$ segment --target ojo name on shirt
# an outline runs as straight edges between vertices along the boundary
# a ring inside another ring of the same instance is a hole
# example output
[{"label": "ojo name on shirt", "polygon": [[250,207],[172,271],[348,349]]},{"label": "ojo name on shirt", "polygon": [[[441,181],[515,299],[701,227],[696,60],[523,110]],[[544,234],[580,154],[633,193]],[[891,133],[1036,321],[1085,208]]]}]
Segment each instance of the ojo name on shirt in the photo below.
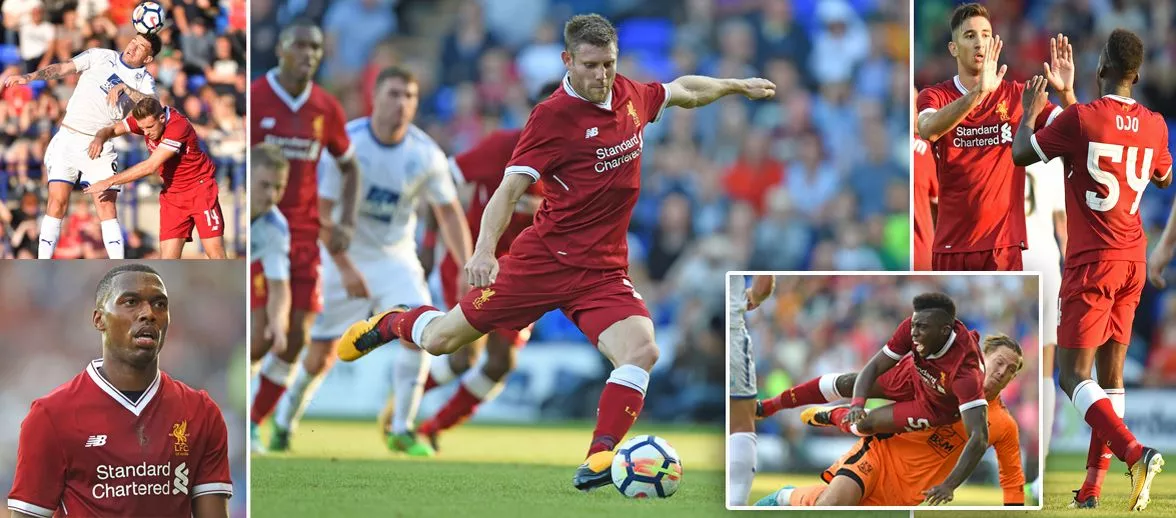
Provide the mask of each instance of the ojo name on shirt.
[{"label": "ojo name on shirt", "polygon": [[1002,123],[975,127],[957,126],[955,130],[955,137],[952,145],[959,148],[967,148],[993,146],[1011,143],[1013,139],[1012,128],[1009,123]]},{"label": "ojo name on shirt", "polygon": [[[595,165],[595,171],[601,173],[618,167],[623,164],[633,161],[640,156],[642,148],[642,141],[639,133],[634,133],[631,137],[617,145],[609,147],[596,149],[596,157],[600,160]],[[632,151],[615,158],[611,158],[631,150]]]},{"label": "ojo name on shirt", "polygon": [[[150,464],[144,462],[137,465],[120,466],[110,465],[99,465],[96,469],[97,478],[101,481],[133,478],[146,479],[150,482],[130,481],[115,484],[97,483],[92,488],[92,496],[96,499],[101,499],[138,496],[188,494],[188,470],[185,462],[180,463],[173,472],[170,462],[163,464]],[[151,482],[151,478],[163,478],[163,482]]]}]

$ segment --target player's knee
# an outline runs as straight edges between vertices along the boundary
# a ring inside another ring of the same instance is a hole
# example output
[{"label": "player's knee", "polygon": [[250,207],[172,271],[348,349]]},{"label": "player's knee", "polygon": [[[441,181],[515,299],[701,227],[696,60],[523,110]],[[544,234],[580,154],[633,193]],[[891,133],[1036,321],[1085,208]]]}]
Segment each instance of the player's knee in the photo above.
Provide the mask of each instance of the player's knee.
[{"label": "player's knee", "polygon": [[51,197],[48,201],[46,211],[49,216],[60,218],[65,214],[67,204],[67,200],[58,200]]},{"label": "player's knee", "polygon": [[633,364],[646,370],[650,371],[656,363],[659,357],[660,353],[659,349],[654,341],[651,340],[647,341],[639,342],[628,351],[627,358],[620,363],[625,364]]},{"label": "player's knee", "polygon": [[460,374],[463,373],[469,369],[472,361],[470,348],[465,348],[447,356],[451,370],[456,374]]},{"label": "player's knee", "polygon": [[331,366],[335,357],[335,354],[318,355],[320,354],[306,354],[303,360],[303,367],[310,376],[317,376],[327,371]]},{"label": "player's knee", "polygon": [[1064,368],[1059,370],[1058,375],[1058,383],[1063,392],[1069,396],[1072,395],[1074,388],[1081,382],[1089,378],[1073,369],[1066,369]]},{"label": "player's knee", "polygon": [[497,381],[501,381],[510,372],[514,369],[515,363],[515,355],[512,350],[505,353],[489,354],[483,367],[483,371],[486,376],[492,380]]},{"label": "player's knee", "polygon": [[1110,369],[1102,370],[1097,372],[1099,386],[1104,389],[1113,388],[1122,388],[1124,382],[1121,370],[1117,372]]},{"label": "player's knee", "polygon": [[835,383],[836,391],[843,397],[848,397],[852,396],[854,386],[856,382],[857,373],[846,373],[838,377]]}]

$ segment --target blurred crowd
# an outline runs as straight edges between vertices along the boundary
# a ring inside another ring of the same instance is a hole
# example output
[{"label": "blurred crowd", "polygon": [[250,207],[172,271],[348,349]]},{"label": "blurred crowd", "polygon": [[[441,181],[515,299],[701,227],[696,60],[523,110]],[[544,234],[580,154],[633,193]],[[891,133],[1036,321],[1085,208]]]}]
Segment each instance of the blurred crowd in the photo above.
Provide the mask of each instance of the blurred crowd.
[{"label": "blurred crowd", "polygon": [[[420,74],[422,100],[417,122],[451,155],[467,150],[495,128],[520,128],[527,119],[530,98],[545,97],[540,85],[562,77],[563,24],[572,14],[596,12],[608,17],[619,29],[619,73],[640,81],[668,81],[685,74],[769,78],[778,86],[775,100],[755,103],[733,96],[697,110],[672,109],[645,130],[641,196],[630,227],[631,275],[658,323],[658,341],[685,385],[723,389],[723,274],[730,269],[819,270],[907,269],[909,248],[908,191],[909,137],[907,2],[820,0],[471,0],[360,0],[284,2],[253,0],[252,74],[256,77],[277,65],[274,49],[280,27],[302,17],[322,24],[327,45],[317,81],[340,98],[349,117],[366,115],[375,75],[388,64],[405,64]],[[539,321],[533,341],[584,338],[558,312]]]},{"label": "blurred crowd", "polygon": [[[1005,42],[1000,62],[1010,67],[1005,78],[1022,81],[1042,72],[1042,63],[1049,60],[1048,44],[1050,36],[1060,33],[1069,36],[1075,52],[1076,85],[1078,102],[1090,102],[1097,94],[1096,73],[1099,54],[1111,31],[1117,28],[1129,29],[1141,37],[1145,47],[1145,55],[1139,82],[1133,89],[1133,95],[1145,106],[1163,115],[1168,121],[1170,135],[1176,134],[1176,13],[1176,2],[1135,0],[997,0],[986,2],[995,32]],[[1176,290],[1159,291],[1150,286],[1145,291],[1138,311],[1125,375],[1128,386],[1176,386]],[[957,68],[946,47],[950,39],[950,15],[957,3],[950,0],[920,0],[914,16],[914,70],[916,87],[922,88],[949,79],[956,74]],[[1160,190],[1151,185],[1144,193],[1140,206],[1140,214],[1152,245],[1157,241],[1170,213],[1176,189]],[[1169,271],[1169,285],[1176,283],[1176,273]],[[1176,262],[1168,269],[1176,270]]]},{"label": "blurred crowd", "polygon": [[[23,262],[0,262],[0,351],[5,359],[0,364],[0,451],[0,494],[7,494],[14,474],[20,426],[34,399],[44,396],[82,371],[90,360],[102,357],[100,335],[91,322],[96,285],[113,263],[102,261],[89,261],[68,266],[64,262],[55,267]],[[233,516],[244,516],[247,488],[244,408],[245,338],[244,275],[242,263],[171,262],[150,263],[161,274],[169,294],[171,322],[159,360],[162,371],[198,390],[206,390],[222,411],[229,431],[230,463],[235,495],[230,502]]]},{"label": "blurred crowd", "polygon": [[[776,292],[759,309],[745,314],[754,350],[761,397],[771,397],[795,385],[829,373],[858,372],[891,337],[898,325],[912,314],[912,298],[921,293],[936,291],[948,294],[956,303],[958,319],[983,337],[1002,333],[1018,341],[1024,353],[1024,366],[1018,376],[1003,391],[1001,397],[1018,424],[1025,459],[1035,459],[1038,446],[1038,407],[1039,325],[1038,283],[1034,276],[959,276],[955,277],[843,276],[777,276]],[[840,432],[808,427],[799,421],[799,409],[787,410],[760,422],[760,435],[783,435],[792,451],[790,457],[794,469],[809,461],[805,442],[821,435],[840,436]]]},{"label": "blurred crowd", "polygon": [[[234,221],[244,220],[246,78],[245,52],[246,0],[160,0],[167,10],[168,26],[160,33],[165,46],[147,68],[154,78],[161,103],[177,107],[188,117],[216,163],[223,192],[233,193],[231,202],[221,199],[227,217]],[[0,91],[0,203],[7,209],[0,213],[0,257],[36,257],[36,238],[47,192],[43,164],[44,151],[64,114],[66,105],[77,82],[77,75],[52,82],[38,81]],[[135,33],[130,24],[131,13],[138,0],[68,0],[62,1],[8,0],[0,10],[3,30],[0,40],[0,79],[33,71],[68,60],[86,49],[98,47],[122,51]],[[120,220],[130,240],[141,244],[128,246],[126,258],[147,258],[157,256],[155,239],[143,227],[157,226],[158,215],[155,209],[140,211],[141,202],[156,200],[160,179],[154,175],[125,188],[120,200]],[[67,234],[79,235],[77,247],[58,248],[57,258],[82,258],[93,252],[104,258],[97,219],[88,213],[74,219],[75,205],[63,228],[63,246]],[[146,159],[147,151],[140,136],[115,139],[120,170]],[[225,246],[244,252],[244,230]]]}]

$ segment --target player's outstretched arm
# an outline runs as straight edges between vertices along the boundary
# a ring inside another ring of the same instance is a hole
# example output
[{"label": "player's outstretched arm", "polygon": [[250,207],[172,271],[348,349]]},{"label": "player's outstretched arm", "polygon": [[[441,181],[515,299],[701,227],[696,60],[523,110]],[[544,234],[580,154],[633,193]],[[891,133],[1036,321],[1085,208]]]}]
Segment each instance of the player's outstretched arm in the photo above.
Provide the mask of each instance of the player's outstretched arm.
[{"label": "player's outstretched arm", "polygon": [[358,160],[354,156],[337,162],[338,169],[343,179],[340,197],[340,202],[342,207],[340,220],[325,227],[327,239],[323,241],[330,253],[338,253],[346,251],[349,247],[354,231],[358,214],[358,202],[361,179],[361,173]]},{"label": "player's outstretched arm", "polygon": [[953,498],[954,492],[971,474],[983,456],[989,444],[989,436],[987,410],[987,405],[981,405],[962,411],[962,418],[968,438],[960,457],[956,465],[946,479],[939,485],[925,491],[926,501],[929,505],[937,505],[950,502]]},{"label": "player's outstretched arm", "polygon": [[[338,270],[346,292],[351,298],[367,298],[371,297],[369,288],[363,275],[348,254],[349,242],[348,236],[348,248],[335,251],[329,251],[329,255]],[[319,206],[321,233],[320,240],[327,243],[332,237],[332,230],[339,226],[331,220],[335,205],[335,201],[320,191]]]},{"label": "player's outstretched arm", "polygon": [[95,159],[100,155],[103,146],[109,139],[124,135],[129,133],[126,124],[121,121],[98,131],[95,135],[88,148],[88,155],[91,159]]},{"label": "player's outstretched arm", "polygon": [[1049,84],[1057,93],[1061,102],[1060,105],[1063,109],[1078,102],[1073,88],[1075,71],[1072,46],[1067,37],[1060,33],[1050,39],[1050,62],[1043,63],[1044,71],[1044,77],[1048,80]]},{"label": "player's outstretched arm", "polygon": [[72,60],[61,63],[53,64],[31,73],[11,76],[5,79],[4,84],[5,88],[15,85],[23,85],[36,80],[53,80],[72,75],[77,73],[77,69]]},{"label": "player's outstretched arm", "polygon": [[[434,204],[432,208],[437,221],[439,233],[446,248],[457,264],[464,264],[469,261],[473,247],[471,235],[466,220],[466,215],[459,201],[456,198],[445,203]],[[463,287],[459,285],[458,289],[462,291]]]},{"label": "player's outstretched arm", "polygon": [[999,36],[994,36],[984,50],[982,68],[977,84],[963,96],[937,110],[920,113],[917,120],[917,130],[920,137],[930,142],[934,142],[957,126],[972,110],[982,102],[987,95],[995,91],[1003,80],[1007,69],[1006,65],[998,65],[1003,43]]},{"label": "player's outstretched arm", "polygon": [[775,277],[771,275],[760,275],[754,277],[751,286],[747,291],[748,311],[756,309],[770,296],[774,289],[775,285]]},{"label": "player's outstretched arm", "polygon": [[1033,124],[1049,100],[1045,92],[1047,80],[1041,76],[1033,76],[1025,85],[1022,97],[1023,113],[1017,130],[1015,134],[1012,149],[1014,163],[1018,166],[1026,166],[1042,160],[1040,156],[1032,146],[1031,139],[1034,131]]},{"label": "player's outstretched arm", "polygon": [[774,97],[776,85],[765,79],[759,78],[737,79],[714,78],[706,76],[688,75],[677,78],[667,85],[669,96],[668,105],[682,107],[690,109],[707,105],[724,96],[735,94],[744,95],[753,101]]},{"label": "player's outstretched arm", "polygon": [[228,518],[228,496],[221,494],[200,495],[193,499],[193,514],[194,518]]},{"label": "player's outstretched arm", "polygon": [[90,185],[85,191],[86,194],[99,194],[115,186],[130,183],[150,175],[160,169],[165,162],[176,155],[176,151],[161,145],[155,149],[147,159],[133,166],[125,171]]},{"label": "player's outstretched arm", "polygon": [[271,353],[280,354],[286,350],[289,325],[289,315],[292,303],[292,297],[287,273],[287,279],[266,279],[267,287],[267,305],[266,309],[267,321],[266,337],[271,343]]},{"label": "player's outstretched arm", "polygon": [[898,361],[886,354],[885,349],[876,353],[857,375],[853,390],[853,397],[851,403],[851,409],[845,420],[851,422],[856,422],[865,417],[864,405],[866,400],[870,395],[870,391],[879,377],[897,365]]},{"label": "player's outstretched arm", "polygon": [[1173,259],[1173,255],[1176,251],[1176,202],[1173,202],[1166,226],[1148,260],[1148,276],[1151,283],[1159,289],[1165,289],[1167,284],[1164,274],[1166,267]]},{"label": "player's outstretched arm", "polygon": [[497,244],[503,233],[519,200],[534,180],[526,174],[507,174],[488,202],[483,214],[479,235],[474,251],[465,267],[467,283],[477,288],[487,287],[494,282],[498,271],[498,264],[495,255]]}]

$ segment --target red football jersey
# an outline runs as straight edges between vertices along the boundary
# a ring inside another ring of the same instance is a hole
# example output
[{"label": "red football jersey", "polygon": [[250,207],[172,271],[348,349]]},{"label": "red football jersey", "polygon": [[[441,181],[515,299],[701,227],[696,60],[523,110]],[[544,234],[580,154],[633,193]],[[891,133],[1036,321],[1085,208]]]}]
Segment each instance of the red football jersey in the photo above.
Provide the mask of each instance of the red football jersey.
[{"label": "red football jersey", "polygon": [[535,107],[524,128],[505,174],[526,174],[543,183],[545,199],[535,216],[534,224],[516,239],[515,246],[531,250],[546,250],[562,264],[587,269],[627,268],[627,231],[640,188],[640,167],[644,125],[658,120],[668,101],[668,88],[657,82],[639,84],[617,73],[608,98],[598,105],[575,94],[566,77],[561,88]]},{"label": "red football jersey", "polygon": [[1067,226],[1068,238],[1065,261],[1067,267],[1105,260],[1146,261],[1147,241],[1139,213],[1139,205],[1143,193],[1153,177],[1162,180],[1170,174],[1173,162],[1168,146],[1168,130],[1163,117],[1129,98],[1107,95],[1090,103],[1075,105],[1066,110],[1048,127],[1037,130],[1030,141],[1043,162],[1062,156],[1065,169]]},{"label": "red football jersey", "polygon": [[915,369],[919,373],[923,383],[917,384],[925,398],[934,406],[941,409],[962,412],[970,408],[988,404],[983,391],[984,375],[984,363],[977,332],[968,330],[959,320],[954,322],[953,333],[940,353],[926,357],[913,353],[914,345],[911,334],[911,318],[907,318],[898,327],[892,337],[883,348],[885,354],[896,361],[912,352]]},{"label": "red football jersey", "polygon": [[913,151],[912,167],[913,171],[913,220],[914,230],[912,268],[917,271],[931,271],[931,247],[934,239],[935,223],[932,218],[931,203],[938,203],[939,189],[935,160],[929,142],[914,136],[912,141]]},{"label": "red football jersey", "polygon": [[[521,130],[500,130],[492,133],[479,142],[476,146],[454,158],[456,181],[460,183],[471,183],[474,189],[466,211],[467,218],[472,237],[475,243],[479,234],[483,213],[490,198],[504,177],[503,173],[512,155],[521,134]],[[497,245],[496,256],[501,256],[508,252],[511,244],[522,231],[531,225],[534,220],[533,214],[515,212]],[[543,193],[542,184],[535,182],[525,193],[541,197]]]},{"label": "red football jersey", "polygon": [[[940,186],[939,210],[935,228],[934,251],[943,253],[981,251],[1014,246],[1027,247],[1024,207],[1025,177],[1024,169],[1013,165],[1011,145],[1022,114],[1021,98],[1024,84],[1006,80],[961,122],[933,143]],[[965,95],[967,90],[957,77],[924,89],[917,95],[918,113],[938,110]],[[1046,126],[1061,109],[1049,102],[1035,123],[1035,128]]]},{"label": "red football jersey", "polygon": [[[167,160],[162,167],[161,176],[163,180],[163,192],[168,192],[173,188],[178,191],[188,190],[198,184],[214,180],[215,166],[209,157],[201,148],[197,134],[188,119],[177,110],[166,105],[165,112],[164,130],[159,140],[153,140],[144,136],[149,153],[153,153],[157,147],[161,146],[176,153],[173,157]],[[123,122],[129,132],[140,135],[145,135],[134,117],[126,117]]]},{"label": "red football jersey", "polygon": [[324,146],[335,157],[348,158],[352,153],[351,143],[345,129],[345,115],[339,102],[324,90],[312,82],[297,98],[285,91],[277,82],[276,71],[270,72],[254,81],[251,87],[250,113],[251,121],[251,146],[265,141],[278,145],[290,163],[289,178],[285,193],[278,207],[287,216],[293,242],[313,242],[317,240],[319,228],[317,165]]},{"label": "red football jersey", "polygon": [[98,372],[103,362],[95,360],[81,373],[43,398],[36,399],[21,426],[15,477],[8,501],[9,509],[36,516],[128,516],[191,517],[193,508],[192,500],[203,495],[232,495],[226,425],[218,407],[204,391],[197,391],[161,372],[136,402],[115,388]]}]

